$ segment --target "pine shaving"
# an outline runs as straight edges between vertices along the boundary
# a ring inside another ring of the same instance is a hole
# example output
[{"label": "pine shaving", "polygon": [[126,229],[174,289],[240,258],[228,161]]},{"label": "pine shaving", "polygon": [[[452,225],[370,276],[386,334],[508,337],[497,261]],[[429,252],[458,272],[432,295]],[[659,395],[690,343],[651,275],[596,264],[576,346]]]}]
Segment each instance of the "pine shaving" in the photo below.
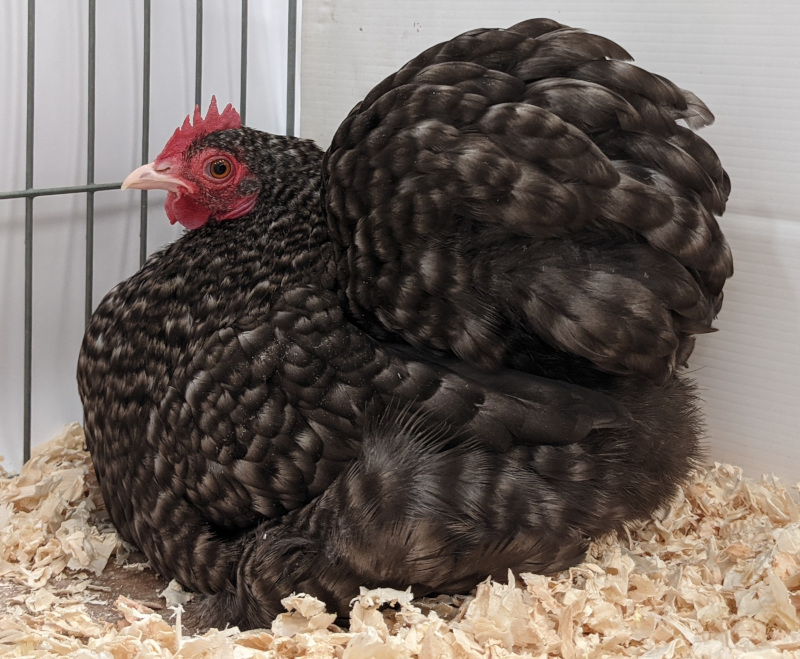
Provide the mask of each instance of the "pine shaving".
[{"label": "pine shaving", "polygon": [[[352,605],[350,630],[339,629],[322,602],[301,593],[282,600],[287,612],[278,616],[270,629],[241,632],[236,627],[192,636],[181,628],[181,610],[188,596],[174,583],[162,593],[170,609],[157,610],[103,587],[92,587],[91,574],[100,574],[114,555],[124,556],[124,548],[108,522],[79,424],[74,424],[38,450],[17,477],[0,472],[0,656],[51,657],[231,657],[242,659],[253,657],[501,659],[506,657],[574,659],[612,657],[731,659],[800,658],[800,506],[796,495],[771,476],[752,481],[737,467],[717,464],[700,472],[661,518],[631,530],[628,538],[609,538],[595,544],[586,561],[554,577],[509,573],[506,583],[485,580],[469,596],[414,600],[411,591],[363,589]],[[86,604],[101,602],[118,612],[121,621],[115,624],[91,614]],[[61,579],[71,574],[68,587]]]}]

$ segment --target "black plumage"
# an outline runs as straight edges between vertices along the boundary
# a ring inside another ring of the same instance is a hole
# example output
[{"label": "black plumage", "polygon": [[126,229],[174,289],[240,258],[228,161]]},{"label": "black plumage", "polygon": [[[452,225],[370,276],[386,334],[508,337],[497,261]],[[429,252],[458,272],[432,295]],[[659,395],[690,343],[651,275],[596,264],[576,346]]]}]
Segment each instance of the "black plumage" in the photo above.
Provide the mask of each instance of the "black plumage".
[{"label": "black plumage", "polygon": [[732,274],[732,257],[714,216],[723,212],[731,185],[712,149],[680,120],[694,128],[714,120],[710,112],[694,95],[629,63],[630,55],[611,41],[538,18],[504,30],[477,30],[430,48],[373,89],[340,126],[326,155],[324,166],[325,201],[346,268],[339,271],[351,311],[373,333],[390,330],[412,344],[443,350],[487,368],[510,363],[553,377],[556,373],[578,380],[586,374],[578,355],[602,371],[665,380],[689,358],[696,334],[709,331],[721,304],[724,280]]},{"label": "black plumage", "polygon": [[628,54],[605,39],[539,19],[505,30],[477,30],[430,49],[374,89],[346,120],[325,156],[312,142],[237,127],[230,109],[184,125],[153,164],[139,170],[132,187],[164,187],[169,217],[193,228],[108,294],[90,319],[77,367],[88,443],[108,510],[121,535],[142,549],[159,572],[207,595],[206,622],[264,626],[280,609],[280,598],[299,590],[318,596],[344,615],[359,585],[413,586],[416,593],[465,591],[488,575],[503,576],[508,569],[554,572],[579,561],[591,539],[650,515],[672,495],[698,459],[698,415],[692,389],[674,369],[690,354],[693,333],[709,331],[731,260],[713,215],[723,211],[729,183],[712,150],[676,118],[692,126],[711,120],[702,102],[668,82],[621,61]]}]

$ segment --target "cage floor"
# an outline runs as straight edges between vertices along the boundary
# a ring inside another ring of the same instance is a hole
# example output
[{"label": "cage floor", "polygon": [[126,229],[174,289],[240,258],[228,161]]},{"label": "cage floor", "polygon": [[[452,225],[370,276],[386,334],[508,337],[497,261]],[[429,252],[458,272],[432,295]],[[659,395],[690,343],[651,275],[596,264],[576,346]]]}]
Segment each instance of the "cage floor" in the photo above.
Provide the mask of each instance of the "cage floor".
[{"label": "cage floor", "polygon": [[19,476],[0,476],[0,656],[53,657],[342,657],[350,659],[373,657],[561,657],[566,659],[624,656],[668,659],[674,657],[771,659],[775,657],[800,657],[800,507],[796,496],[773,478],[746,479],[736,467],[718,464],[700,473],[660,519],[631,530],[629,537],[596,542],[587,561],[554,577],[509,574],[508,583],[485,581],[466,597],[413,600],[411,594],[387,589],[365,591],[354,601],[349,630],[338,627],[319,601],[301,594],[283,601],[288,608],[267,631],[201,630],[195,626],[192,601],[175,584],[169,585],[145,565],[142,556],[123,547],[106,519],[80,426],[75,424],[36,451]]}]

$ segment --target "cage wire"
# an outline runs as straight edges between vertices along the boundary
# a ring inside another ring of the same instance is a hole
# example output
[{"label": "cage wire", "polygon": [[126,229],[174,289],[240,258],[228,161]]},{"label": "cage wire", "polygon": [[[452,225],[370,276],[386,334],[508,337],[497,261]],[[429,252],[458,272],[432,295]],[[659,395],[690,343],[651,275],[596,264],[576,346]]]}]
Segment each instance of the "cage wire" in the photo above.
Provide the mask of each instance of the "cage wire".
[{"label": "cage wire", "polygon": [[[0,191],[0,200],[25,199],[24,240],[24,293],[23,398],[23,462],[30,458],[31,450],[33,314],[33,231],[35,219],[35,199],[42,196],[80,194],[86,194],[86,247],[84,307],[85,323],[93,312],[92,291],[94,256],[94,196],[96,192],[119,188],[122,182],[96,182],[95,177],[95,128],[96,0],[88,0],[88,97],[86,154],[87,158],[85,185],[36,188],[34,182],[34,86],[36,26],[36,0],[27,0],[25,189],[13,191]],[[143,62],[141,164],[149,162],[151,25],[151,0],[143,0]],[[288,0],[288,20],[286,134],[295,135],[295,123],[297,0]],[[239,113],[244,124],[246,120],[248,41],[248,0],[241,0],[240,87]],[[195,104],[200,105],[203,79],[203,0],[195,0]],[[147,191],[141,191],[139,227],[139,264],[147,259],[147,238],[148,216]]]}]

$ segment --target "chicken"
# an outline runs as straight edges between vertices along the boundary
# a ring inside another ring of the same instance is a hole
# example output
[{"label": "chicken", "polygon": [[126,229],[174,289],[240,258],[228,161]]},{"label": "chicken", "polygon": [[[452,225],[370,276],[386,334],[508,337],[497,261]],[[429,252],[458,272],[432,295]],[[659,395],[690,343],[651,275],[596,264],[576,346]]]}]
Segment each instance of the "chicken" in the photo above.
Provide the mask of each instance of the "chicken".
[{"label": "chicken", "polygon": [[508,570],[554,573],[581,560],[591,540],[651,515],[672,496],[699,459],[700,418],[691,384],[675,369],[690,353],[693,333],[709,331],[731,258],[714,219],[727,197],[728,179],[710,148],[675,119],[694,124],[711,120],[698,98],[619,60],[625,51],[603,39],[541,19],[506,30],[474,31],[427,51],[375,88],[347,119],[325,155],[313,142],[246,129],[232,106],[187,118],[154,161],[132,172],[122,187],[167,190],[167,217],[190,229],[107,295],[89,320],[77,367],[87,440],[109,515],[123,538],[142,549],[158,572],[208,596],[203,606],[206,625],[264,626],[281,610],[280,599],[293,592],[310,592],[343,616],[359,586],[413,587],[415,594],[467,591],[486,576],[504,577]]}]

